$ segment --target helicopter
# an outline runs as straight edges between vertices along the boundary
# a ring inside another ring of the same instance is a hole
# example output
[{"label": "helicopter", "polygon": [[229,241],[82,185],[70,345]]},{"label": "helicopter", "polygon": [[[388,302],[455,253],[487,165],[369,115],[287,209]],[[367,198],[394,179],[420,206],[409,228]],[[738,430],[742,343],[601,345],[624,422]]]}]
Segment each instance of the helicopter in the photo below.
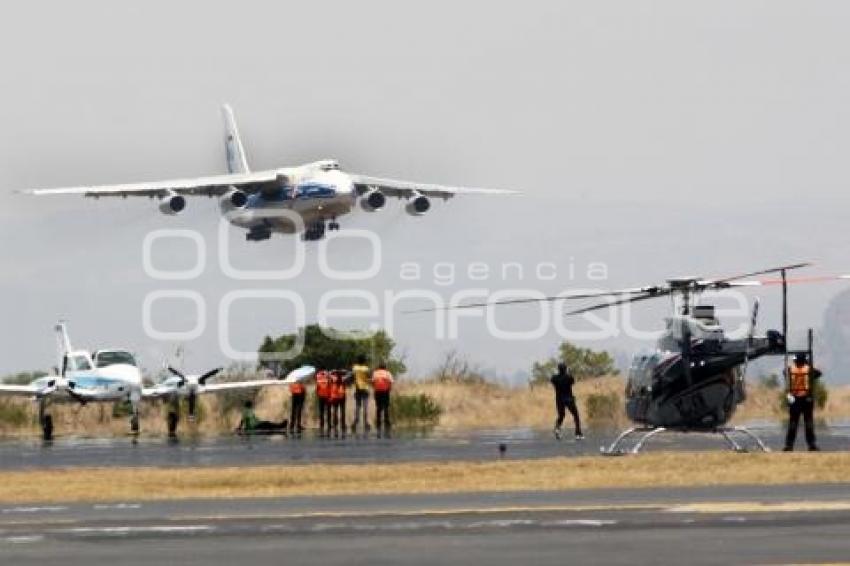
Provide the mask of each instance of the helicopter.
[{"label": "helicopter", "polygon": [[[786,368],[788,356],[797,353],[788,350],[786,339],[788,327],[787,290],[789,283],[797,283],[845,279],[849,276],[788,279],[787,272],[807,267],[810,263],[796,263],[722,278],[678,277],[669,279],[663,284],[609,291],[568,294],[552,297],[512,300],[460,305],[451,308],[471,308],[520,303],[549,302],[596,298],[608,298],[605,302],[566,312],[568,316],[664,297],[672,298],[675,313],[665,319],[665,327],[653,351],[636,355],[630,368],[625,391],[625,413],[635,425],[624,431],[608,446],[601,449],[604,454],[638,453],[650,438],[666,431],[681,432],[703,432],[720,434],[734,451],[745,451],[740,435],[752,440],[760,450],[767,452],[768,448],[756,435],[742,426],[727,426],[737,407],[746,399],[745,376],[748,362],[764,356],[784,356]],[[715,306],[699,303],[698,299],[704,292],[776,284],[782,285],[782,330],[769,330],[762,336],[755,335],[760,300],[754,300],[747,335],[741,338],[729,338],[715,315]],[[810,330],[808,349],[803,351],[812,362],[812,335]],[[751,279],[755,277],[777,274],[779,279]],[[635,443],[626,450],[626,445],[636,439]]]}]

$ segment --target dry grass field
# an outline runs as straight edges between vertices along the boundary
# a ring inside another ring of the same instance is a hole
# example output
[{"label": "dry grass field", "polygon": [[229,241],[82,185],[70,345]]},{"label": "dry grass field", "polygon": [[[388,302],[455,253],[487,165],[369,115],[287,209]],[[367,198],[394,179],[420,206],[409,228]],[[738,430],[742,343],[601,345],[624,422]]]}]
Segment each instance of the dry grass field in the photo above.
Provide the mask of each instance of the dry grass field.
[{"label": "dry grass field", "polygon": [[[544,429],[552,426],[554,415],[552,392],[550,386],[528,387],[509,387],[487,383],[423,382],[401,380],[395,392],[408,395],[427,394],[443,408],[437,427],[452,430],[482,428],[525,427]],[[111,405],[92,404],[88,406],[58,406],[53,412],[57,435],[98,436],[123,435],[129,430],[127,417],[113,417]],[[583,418],[594,426],[593,415],[607,427],[626,425],[626,419],[622,408],[624,384],[623,377],[611,376],[581,382],[575,387]],[[230,432],[239,421],[238,401],[206,396],[201,400],[200,425],[191,429],[199,434],[220,434]],[[782,420],[784,411],[779,402],[780,393],[774,389],[751,385],[748,389],[748,400],[736,412],[735,421],[741,423],[756,420]],[[18,400],[0,400],[0,436],[39,435],[34,403]],[[288,415],[289,395],[285,388],[270,388],[259,393],[256,402],[256,411],[260,418],[277,421]],[[850,386],[832,386],[826,407],[817,413],[818,418],[834,422],[850,419]],[[162,435],[166,433],[164,404],[142,404],[142,430],[144,435]],[[589,411],[588,402],[594,396],[616,398],[613,411]],[[308,402],[307,422],[313,422],[313,409]],[[17,419],[4,419],[3,414],[16,413]],[[221,408],[229,402],[229,411]],[[182,431],[190,430],[184,422]],[[353,411],[353,403],[349,403],[349,412]]]},{"label": "dry grass field", "polygon": [[[115,501],[165,499],[269,497],[317,495],[466,492],[482,491],[565,490],[595,488],[673,486],[770,485],[824,482],[835,483],[850,482],[850,453],[797,453],[743,454],[715,452],[696,455],[688,453],[652,453],[634,457],[607,457],[599,456],[509,461],[387,464],[312,465],[308,475],[300,466],[171,469],[149,468],[102,468],[0,472],[0,503],[32,502]],[[317,476],[331,478],[335,481],[315,482]]]}]

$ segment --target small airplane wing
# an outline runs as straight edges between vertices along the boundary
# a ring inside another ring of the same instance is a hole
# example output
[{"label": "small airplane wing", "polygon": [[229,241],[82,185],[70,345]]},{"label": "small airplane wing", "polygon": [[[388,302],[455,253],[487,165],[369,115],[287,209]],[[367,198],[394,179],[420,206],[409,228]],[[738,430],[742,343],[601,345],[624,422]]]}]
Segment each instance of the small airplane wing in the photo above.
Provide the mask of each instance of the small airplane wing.
[{"label": "small airplane wing", "polygon": [[159,385],[155,385],[154,387],[146,388],[142,388],[142,397],[148,399],[156,399],[164,397],[174,393],[175,392],[175,388],[169,386]]},{"label": "small airplane wing", "polygon": [[22,385],[0,384],[0,395],[17,396],[34,396],[43,390],[32,385]]},{"label": "small airplane wing", "polygon": [[210,383],[198,387],[198,393],[212,393],[244,389],[254,389],[269,386],[279,386],[288,385],[288,383],[278,379],[268,379],[264,380],[242,381],[232,382]]},{"label": "small airplane wing", "polygon": [[198,388],[201,393],[243,389],[250,389],[268,386],[287,386],[293,383],[307,381],[315,375],[316,370],[313,366],[305,365],[289,372],[284,379],[268,379],[248,381],[213,383],[204,384]]},{"label": "small airplane wing", "polygon": [[159,197],[171,192],[187,195],[219,196],[225,194],[232,186],[248,193],[254,193],[278,181],[278,170],[269,170],[252,173],[237,173],[185,179],[111,185],[84,186],[44,189],[29,189],[18,192],[34,195],[82,195],[90,197],[121,197],[136,196]]},{"label": "small airplane wing", "polygon": [[446,199],[461,194],[498,195],[520,194],[516,191],[498,189],[476,188],[447,186],[381,178],[362,175],[348,174],[359,193],[365,192],[371,188],[378,189],[388,196],[397,197],[409,197],[417,192],[429,197]]}]

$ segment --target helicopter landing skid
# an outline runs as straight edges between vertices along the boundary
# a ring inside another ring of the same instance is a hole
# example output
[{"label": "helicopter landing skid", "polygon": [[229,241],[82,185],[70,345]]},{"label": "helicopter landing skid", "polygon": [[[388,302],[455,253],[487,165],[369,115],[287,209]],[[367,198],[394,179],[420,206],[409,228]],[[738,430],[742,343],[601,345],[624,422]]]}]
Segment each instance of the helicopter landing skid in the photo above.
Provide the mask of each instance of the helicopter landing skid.
[{"label": "helicopter landing skid", "polygon": [[[688,432],[675,429],[668,429],[664,427],[633,427],[623,431],[608,447],[600,446],[600,452],[604,455],[615,456],[629,454],[638,454],[649,439],[664,432]],[[740,441],[735,439],[735,435],[742,435],[752,440],[761,452],[771,452],[759,437],[745,427],[721,427],[708,432],[715,434],[720,434],[732,450],[736,452],[749,452]],[[635,443],[628,448],[629,440],[634,435],[641,435]]]}]

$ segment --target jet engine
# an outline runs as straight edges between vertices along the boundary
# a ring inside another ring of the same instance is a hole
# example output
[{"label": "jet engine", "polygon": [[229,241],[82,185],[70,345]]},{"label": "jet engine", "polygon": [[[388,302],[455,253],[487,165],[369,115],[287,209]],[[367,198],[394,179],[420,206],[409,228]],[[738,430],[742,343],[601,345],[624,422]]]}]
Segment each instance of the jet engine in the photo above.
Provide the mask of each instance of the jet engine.
[{"label": "jet engine", "polygon": [[428,212],[431,206],[430,199],[417,191],[409,201],[405,208],[407,213],[413,216],[418,216],[423,215]]},{"label": "jet engine", "polygon": [[186,205],[186,198],[171,191],[169,191],[166,195],[160,198],[159,208],[162,213],[168,215],[175,215],[183,211]]},{"label": "jet engine", "polygon": [[373,212],[379,210],[385,206],[386,202],[386,197],[382,192],[377,189],[370,189],[360,197],[360,201],[361,207],[368,212]]},{"label": "jet engine", "polygon": [[245,207],[248,199],[247,195],[242,191],[232,187],[231,189],[220,198],[220,207],[223,212],[227,212]]}]

